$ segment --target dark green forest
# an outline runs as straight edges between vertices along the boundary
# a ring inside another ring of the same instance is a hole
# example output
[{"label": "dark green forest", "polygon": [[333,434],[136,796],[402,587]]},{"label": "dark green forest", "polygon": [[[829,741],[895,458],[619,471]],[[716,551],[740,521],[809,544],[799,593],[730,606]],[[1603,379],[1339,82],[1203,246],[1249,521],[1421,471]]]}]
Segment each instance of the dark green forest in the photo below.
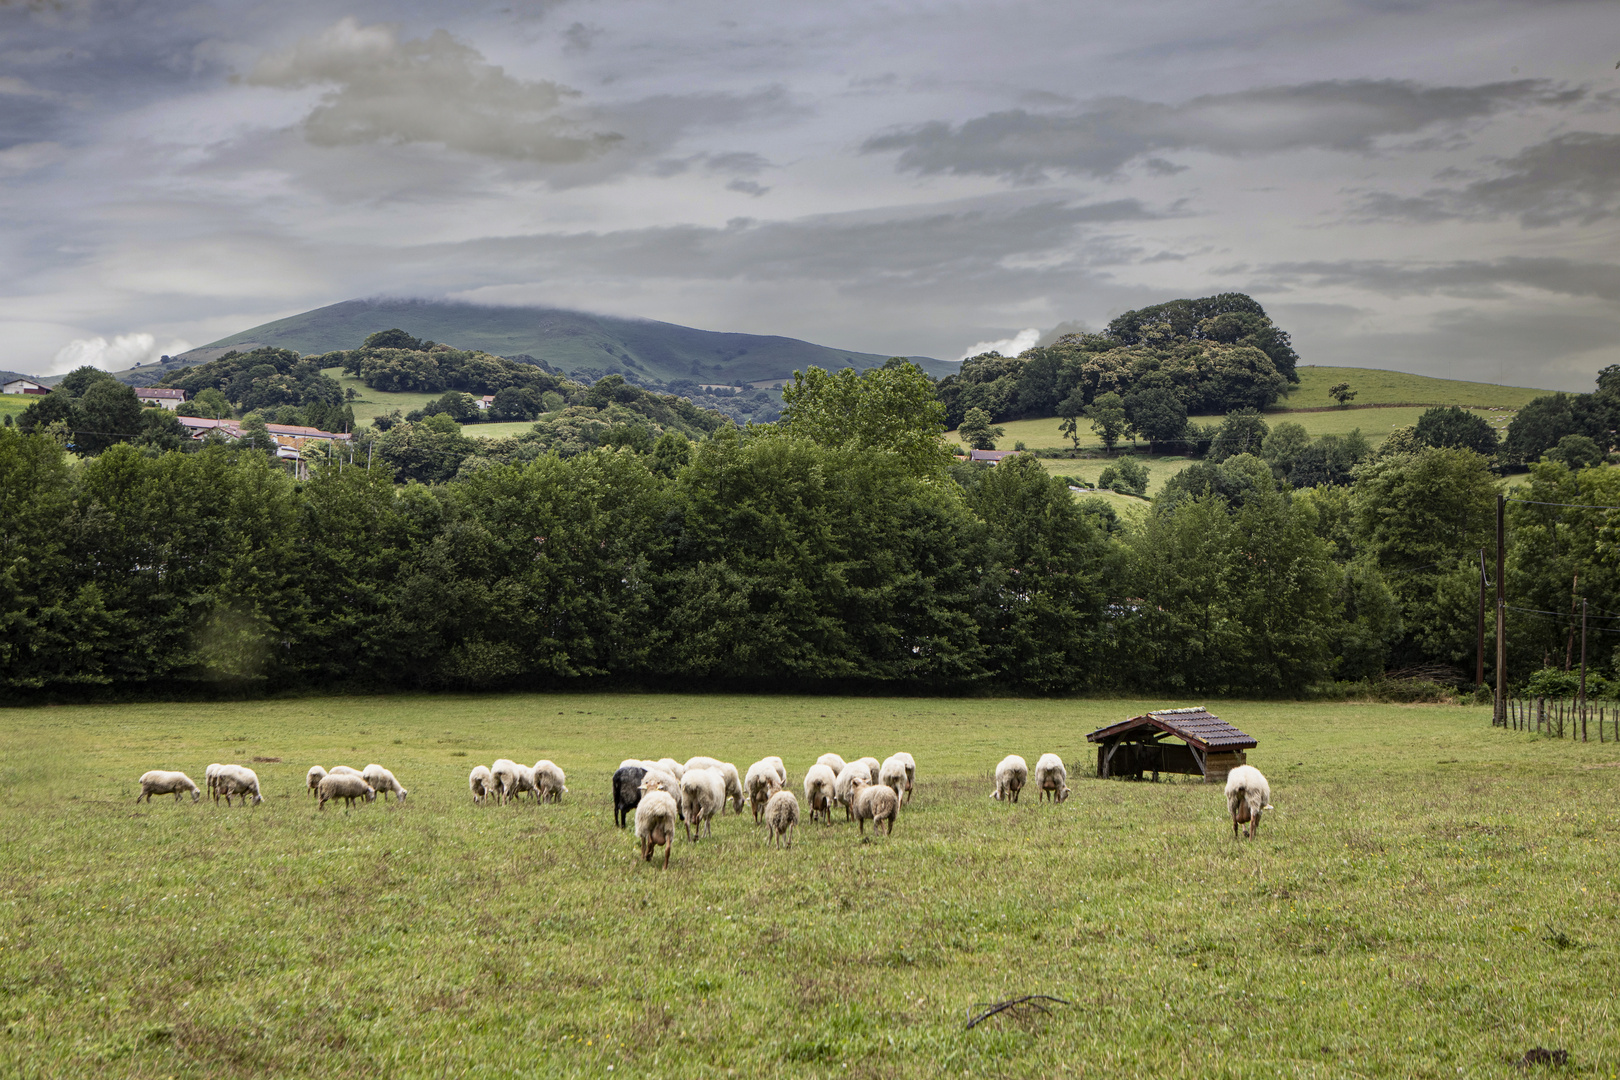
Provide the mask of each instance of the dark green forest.
[{"label": "dark green forest", "polygon": [[[126,441],[77,457],[48,431],[0,430],[0,681],[9,693],[263,692],[308,688],[491,687],[619,683],[1054,693],[1095,690],[1284,696],[1334,692],[1380,680],[1389,669],[1439,664],[1471,680],[1480,549],[1491,549],[1496,487],[1491,458],[1473,449],[1403,441],[1364,456],[1346,484],[1297,487],[1255,453],[1233,452],[1129,521],[1102,499],[1078,497],[1028,457],[987,468],[955,462],[939,437],[945,408],[928,377],[904,362],[861,374],[813,372],[789,389],[782,423],[741,428],[728,424],[695,441],[679,431],[519,461],[487,460],[434,483],[404,482],[386,460],[332,459],[299,483],[261,451],[217,443],[186,452]],[[1549,459],[1536,464],[1525,497],[1574,506],[1510,506],[1510,672],[1565,664],[1573,588],[1604,619],[1620,609],[1610,511],[1580,507],[1620,504],[1620,474]],[[1614,651],[1599,621],[1597,666],[1609,672]]]}]

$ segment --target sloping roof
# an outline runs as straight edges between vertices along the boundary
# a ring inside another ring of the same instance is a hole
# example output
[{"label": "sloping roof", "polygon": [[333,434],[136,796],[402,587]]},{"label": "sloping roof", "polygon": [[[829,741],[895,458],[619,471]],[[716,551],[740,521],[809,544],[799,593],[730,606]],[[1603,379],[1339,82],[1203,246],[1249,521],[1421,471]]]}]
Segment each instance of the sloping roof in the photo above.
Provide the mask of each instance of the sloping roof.
[{"label": "sloping roof", "polygon": [[1022,451],[1014,450],[1007,451],[993,450],[988,451],[975,449],[969,451],[969,460],[977,462],[987,462],[995,464],[1008,457],[1022,453]]},{"label": "sloping roof", "polygon": [[184,389],[149,387],[135,387],[135,393],[138,398],[167,399],[185,400],[185,393]]},{"label": "sloping roof", "polygon": [[1091,732],[1087,737],[1091,742],[1104,742],[1140,728],[1156,729],[1205,750],[1239,750],[1257,747],[1257,740],[1215,716],[1202,707],[1153,711]]}]

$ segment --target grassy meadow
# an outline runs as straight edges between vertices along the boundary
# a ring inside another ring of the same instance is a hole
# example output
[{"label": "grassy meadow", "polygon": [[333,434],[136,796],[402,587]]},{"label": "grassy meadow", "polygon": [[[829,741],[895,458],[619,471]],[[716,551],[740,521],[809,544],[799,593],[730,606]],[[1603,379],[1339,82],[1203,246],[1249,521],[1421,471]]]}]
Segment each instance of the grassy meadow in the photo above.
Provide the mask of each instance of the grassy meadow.
[{"label": "grassy meadow", "polygon": [[[1448,706],[1210,703],[1261,743],[1250,759],[1272,779],[1274,804],[1255,843],[1233,841],[1219,789],[1185,780],[1155,784],[1090,779],[1086,730],[1162,702],[884,699],[604,694],[315,698],[236,704],[35,708],[0,710],[0,848],[7,871],[0,903],[0,1071],[12,1076],[774,1076],[1508,1077],[1531,1046],[1568,1049],[1568,1076],[1614,1076],[1620,1057],[1615,998],[1618,746],[1561,743],[1489,728],[1486,710]],[[847,757],[911,750],[919,785],[893,836],[861,839],[853,825],[805,826],[791,851],[769,850],[746,816],[717,819],[712,840],[678,844],[667,872],[638,861],[632,833],[612,828],[608,776],[623,756],[716,754],[742,767],[773,751],[785,757],[795,791],[814,756],[832,748]],[[253,808],[133,801],[142,770],[180,767],[199,781],[208,762],[255,759],[267,801]],[[561,805],[471,806],[466,771],[500,756],[559,761],[571,789]],[[303,788],[308,766],[388,764],[412,792],[407,803],[317,811]],[[986,798],[997,759],[1051,750],[1076,764],[1068,803],[1002,805]],[[1068,999],[1046,1016],[1005,1015],[963,1030],[976,1005],[1034,992]]]}]

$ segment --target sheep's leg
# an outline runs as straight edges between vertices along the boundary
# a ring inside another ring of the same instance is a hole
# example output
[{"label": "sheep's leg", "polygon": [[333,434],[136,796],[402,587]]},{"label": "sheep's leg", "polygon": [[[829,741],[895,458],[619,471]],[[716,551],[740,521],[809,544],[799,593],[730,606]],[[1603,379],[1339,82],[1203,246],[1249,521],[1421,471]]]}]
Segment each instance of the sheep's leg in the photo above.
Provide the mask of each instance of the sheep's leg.
[{"label": "sheep's leg", "polygon": [[[663,867],[663,869],[667,870],[671,851],[673,844],[667,841],[666,840]],[[672,840],[672,836],[671,834],[670,840]]]}]

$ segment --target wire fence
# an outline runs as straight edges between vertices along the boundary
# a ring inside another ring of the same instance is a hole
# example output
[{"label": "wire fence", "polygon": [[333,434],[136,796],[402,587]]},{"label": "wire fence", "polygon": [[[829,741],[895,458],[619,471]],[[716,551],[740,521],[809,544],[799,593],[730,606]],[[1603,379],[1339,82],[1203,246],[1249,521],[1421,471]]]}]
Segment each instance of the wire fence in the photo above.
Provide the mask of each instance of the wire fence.
[{"label": "wire fence", "polygon": [[1620,742],[1620,702],[1589,699],[1532,696],[1523,698],[1510,697],[1504,702],[1505,715],[1493,724],[1512,730],[1537,733],[1554,738],[1585,742]]}]

